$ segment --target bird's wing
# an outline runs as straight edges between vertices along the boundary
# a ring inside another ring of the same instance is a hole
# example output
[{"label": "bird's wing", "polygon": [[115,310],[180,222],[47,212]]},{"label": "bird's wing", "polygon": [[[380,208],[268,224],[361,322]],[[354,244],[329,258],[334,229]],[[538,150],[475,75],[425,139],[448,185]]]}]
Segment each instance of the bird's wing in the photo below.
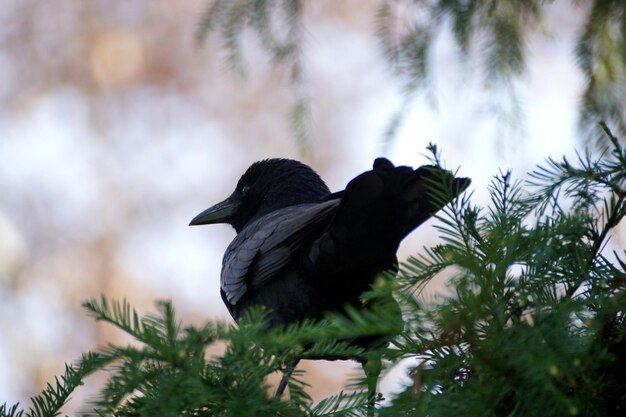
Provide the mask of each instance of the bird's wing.
[{"label": "bird's wing", "polygon": [[275,211],[261,218],[244,228],[229,245],[224,257],[221,278],[221,287],[228,302],[234,305],[245,295],[246,291],[258,288],[276,276],[279,271],[292,259],[292,254],[305,244],[318,237],[321,232],[330,222],[339,204],[338,198],[317,204],[304,204],[289,207]]}]

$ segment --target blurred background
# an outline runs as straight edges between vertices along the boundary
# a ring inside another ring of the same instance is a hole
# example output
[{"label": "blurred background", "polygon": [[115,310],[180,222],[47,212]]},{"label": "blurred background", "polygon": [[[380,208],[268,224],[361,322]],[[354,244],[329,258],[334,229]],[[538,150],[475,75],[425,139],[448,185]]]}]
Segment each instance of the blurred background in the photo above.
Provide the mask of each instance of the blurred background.
[{"label": "blurred background", "polygon": [[[210,38],[199,45],[193,37],[207,0],[74,1],[2,0],[0,12],[0,402],[24,404],[80,353],[108,342],[125,343],[118,331],[93,322],[80,307],[81,301],[98,296],[126,299],[141,312],[154,311],[154,300],[171,298],[183,323],[198,324],[208,320],[230,320],[218,294],[222,253],[235,234],[228,226],[187,227],[191,217],[228,195],[248,164],[270,156],[301,159],[319,172],[333,190],[342,189],[351,178],[370,167],[374,158],[383,154],[399,164],[418,165],[425,163],[426,144],[437,143],[446,166],[472,178],[475,204],[486,203],[491,176],[509,168],[518,179],[548,156],[559,158],[583,146],[577,135],[577,105],[584,84],[572,53],[586,8],[572,9],[569,2],[557,1],[545,9],[549,37],[539,28],[528,36],[527,72],[516,83],[521,112],[519,127],[502,130],[502,123],[488,109],[495,96],[486,90],[471,61],[462,63],[449,30],[438,32],[430,58],[432,69],[427,91],[410,101],[393,141],[382,141],[388,123],[404,102],[401,85],[388,68],[376,34],[376,16],[381,0],[308,1],[304,14],[305,33],[302,48],[303,80],[310,106],[307,147],[295,140],[288,117],[295,100],[287,68],[274,65],[252,40],[245,45],[246,77],[228,71],[220,43]],[[359,366],[349,363],[306,363],[311,394],[318,399],[338,389]],[[431,221],[403,242],[401,258],[416,252],[437,239]],[[97,376],[73,396],[70,411],[78,407],[98,390]],[[383,379],[383,390],[393,391],[400,371]],[[445,291],[440,281],[428,288],[428,298]]]}]

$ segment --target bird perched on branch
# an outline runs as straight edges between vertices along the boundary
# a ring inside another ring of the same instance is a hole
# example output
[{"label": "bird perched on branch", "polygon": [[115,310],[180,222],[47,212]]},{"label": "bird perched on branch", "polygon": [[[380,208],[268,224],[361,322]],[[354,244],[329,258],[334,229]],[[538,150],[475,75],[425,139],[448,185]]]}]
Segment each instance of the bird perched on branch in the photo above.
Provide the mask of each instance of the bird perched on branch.
[{"label": "bird perched on branch", "polygon": [[468,187],[470,179],[456,178],[452,173],[435,166],[423,166],[415,170],[405,166],[396,167],[386,158],[377,158],[372,168],[351,180],[343,191],[332,193],[316,172],[302,162],[286,159],[269,159],[253,163],[239,180],[233,193],[223,201],[202,212],[191,221],[190,225],[229,223],[238,233],[225,252],[221,275],[221,297],[236,322],[247,309],[253,306],[264,306],[269,309],[269,326],[288,324],[305,319],[319,319],[329,312],[340,312],[347,306],[359,308],[361,295],[370,288],[379,274],[397,266],[396,252],[402,239]]}]

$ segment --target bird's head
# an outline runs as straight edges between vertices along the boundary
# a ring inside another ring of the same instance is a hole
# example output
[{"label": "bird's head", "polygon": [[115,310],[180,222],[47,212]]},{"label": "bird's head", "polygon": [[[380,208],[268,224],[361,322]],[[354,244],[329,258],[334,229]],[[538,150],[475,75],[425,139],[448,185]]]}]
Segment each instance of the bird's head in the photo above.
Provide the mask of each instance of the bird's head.
[{"label": "bird's head", "polygon": [[223,201],[207,209],[198,215],[191,221],[189,225],[198,225],[222,223],[227,223],[233,226],[237,232],[241,231],[245,225],[254,220],[277,209],[299,204],[320,202],[330,194],[328,187],[315,171],[308,166],[298,161],[287,159],[266,159],[252,164],[239,180],[233,193]]}]

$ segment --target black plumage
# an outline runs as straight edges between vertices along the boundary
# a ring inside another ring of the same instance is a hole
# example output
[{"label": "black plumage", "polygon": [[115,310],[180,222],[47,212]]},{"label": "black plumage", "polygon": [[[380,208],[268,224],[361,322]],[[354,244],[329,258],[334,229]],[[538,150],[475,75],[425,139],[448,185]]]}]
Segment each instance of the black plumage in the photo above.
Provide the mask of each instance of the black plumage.
[{"label": "black plumage", "polygon": [[[470,179],[454,177],[452,173],[433,166],[424,166],[414,170],[406,166],[395,167],[388,159],[380,158],[373,163],[373,168],[350,181],[345,190],[332,194],[322,179],[309,167],[297,161],[285,159],[270,159],[257,162],[250,166],[239,181],[233,193],[226,200],[200,213],[190,224],[230,223],[238,233],[225,252],[221,276],[221,295],[235,321],[251,306],[262,305],[269,308],[269,325],[289,324],[306,318],[319,319],[328,311],[341,311],[347,305],[360,306],[359,296],[370,288],[377,275],[397,265],[396,252],[402,239],[468,187]],[[439,193],[430,193],[435,188],[439,189]]]}]

